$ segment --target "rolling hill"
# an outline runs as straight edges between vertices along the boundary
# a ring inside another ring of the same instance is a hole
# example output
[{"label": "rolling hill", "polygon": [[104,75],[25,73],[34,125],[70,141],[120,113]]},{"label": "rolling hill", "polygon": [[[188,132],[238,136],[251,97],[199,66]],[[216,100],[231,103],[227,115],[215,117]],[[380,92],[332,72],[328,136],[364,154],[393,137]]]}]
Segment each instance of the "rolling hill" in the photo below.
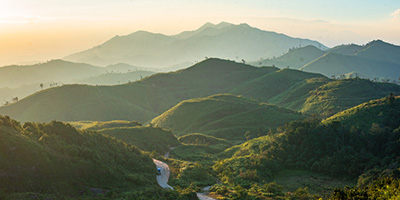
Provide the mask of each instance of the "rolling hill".
[{"label": "rolling hill", "polygon": [[[386,169],[385,173],[390,172],[398,168],[399,147],[398,142],[400,135],[400,126],[399,115],[400,97],[389,96],[385,98],[371,101],[342,112],[322,122],[317,119],[307,119],[303,121],[292,122],[278,129],[272,134],[253,139],[242,144],[229,148],[221,155],[223,159],[216,162],[213,168],[222,182],[228,187],[225,191],[238,185],[249,187],[244,191],[255,191],[253,189],[266,190],[276,196],[283,195],[282,191],[278,190],[272,190],[264,185],[272,182],[283,183],[281,190],[295,192],[289,188],[294,184],[298,184],[296,188],[300,187],[307,187],[305,194],[310,193],[310,197],[314,193],[325,196],[324,199],[335,193],[340,196],[334,189],[339,184],[344,185],[342,180],[333,185],[326,185],[343,177],[359,177],[359,184],[368,184],[368,179],[377,171]],[[227,192],[222,192],[216,188],[215,193],[219,195],[225,196]],[[321,172],[331,176],[319,180]],[[292,177],[291,182],[285,181],[283,175]],[[248,195],[255,196],[263,194],[249,192]],[[392,178],[386,181],[384,185],[392,183]],[[347,182],[354,185],[355,183]]]},{"label": "rolling hill", "polygon": [[325,46],[315,41],[305,39],[293,38],[279,33],[265,31],[251,27],[246,24],[235,25],[223,22],[216,25],[208,23],[194,31],[187,31],[177,35],[170,36],[143,31],[139,31],[125,36],[116,36],[100,45],[68,56],[64,59],[76,62],[83,62],[92,64],[102,66],[123,62],[131,65],[162,68],[188,62],[192,63],[201,60],[205,57],[217,57],[227,59],[239,60],[243,59],[248,60],[256,60],[280,55],[285,52],[290,48],[300,46],[313,45],[327,50]]},{"label": "rolling hill", "polygon": [[[67,121],[83,121],[87,120],[96,121],[127,120],[134,120],[144,123],[161,114],[183,100],[194,98],[205,97],[216,94],[225,93],[237,94],[263,102],[268,102],[290,108],[299,111],[307,107],[307,112],[312,113],[317,110],[313,106],[324,108],[321,104],[315,103],[304,106],[305,101],[316,102],[306,99],[313,96],[317,102],[320,95],[323,100],[322,93],[309,93],[312,91],[332,81],[321,75],[289,69],[280,70],[274,67],[255,67],[241,63],[218,59],[208,59],[186,69],[169,73],[154,74],[139,81],[121,85],[107,86],[66,85],[43,90],[19,101],[6,106],[0,107],[0,114],[8,115],[21,121],[50,121],[54,120]],[[370,96],[376,98],[384,97],[391,92],[396,93],[399,86],[382,82],[382,85],[392,85],[387,90],[377,91],[370,90]],[[360,89],[360,86],[352,84],[348,81],[343,81],[343,88],[349,91]],[[347,106],[354,106],[362,102],[348,102]],[[335,101],[331,101],[332,107],[336,106]],[[337,104],[340,111],[344,108]],[[354,93],[362,95],[369,96],[364,93]],[[365,97],[366,101],[372,100]],[[353,97],[357,99],[358,95]]]},{"label": "rolling hill", "polygon": [[303,118],[300,114],[286,109],[277,107],[272,105],[262,104],[256,101],[233,95],[227,94],[220,94],[203,98],[199,98],[187,100],[181,102],[172,108],[152,120],[151,124],[168,130],[172,130],[178,136],[198,132],[229,140],[242,140],[246,139],[245,133],[248,132],[248,137],[256,137],[266,132],[270,129],[274,129],[288,122]]},{"label": "rolling hill", "polygon": [[170,147],[175,147],[180,145],[180,144],[176,137],[172,133],[159,128],[148,126],[143,126],[139,123],[135,121],[129,121],[116,120],[107,122],[93,121],[70,122],[71,125],[78,128],[83,130],[94,131],[119,139],[124,142],[135,146],[145,151],[156,151],[162,155],[170,150]]},{"label": "rolling hill", "polygon": [[16,87],[29,84],[38,83],[37,87],[39,88],[39,83],[54,82],[68,82],[74,79],[80,79],[105,72],[105,68],[104,68],[82,63],[74,63],[62,60],[52,60],[45,63],[41,63],[33,65],[27,65],[23,66],[15,65],[0,67],[0,87]]}]

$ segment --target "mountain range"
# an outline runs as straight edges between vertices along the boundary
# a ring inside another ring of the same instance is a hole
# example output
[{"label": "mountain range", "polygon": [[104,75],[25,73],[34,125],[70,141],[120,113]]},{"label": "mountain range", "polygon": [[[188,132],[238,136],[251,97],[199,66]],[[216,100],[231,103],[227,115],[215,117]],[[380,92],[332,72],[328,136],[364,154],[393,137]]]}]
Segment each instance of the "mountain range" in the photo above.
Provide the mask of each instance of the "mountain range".
[{"label": "mountain range", "polygon": [[400,46],[393,45],[380,40],[376,40],[361,46],[353,44],[347,45],[340,45],[324,51],[314,47],[315,46],[308,46],[299,48],[291,49],[285,54],[277,58],[258,61],[250,63],[256,66],[265,65],[269,66],[273,65],[282,68],[292,68],[310,72],[320,73],[326,76],[335,78],[355,76],[371,79],[385,81],[397,81],[400,76]]},{"label": "mountain range", "polygon": [[248,61],[282,55],[290,48],[302,46],[313,45],[321,49],[327,49],[327,47],[318,42],[306,39],[293,38],[286,35],[273,32],[265,31],[243,24],[236,25],[224,22],[217,24],[207,23],[195,31],[186,31],[179,34],[170,36],[142,31],[138,31],[125,36],[116,36],[100,45],[94,47],[90,49],[67,56],[64,59],[75,62],[82,62],[102,66],[123,62],[131,65],[151,67],[164,68],[183,63],[192,63],[203,60],[206,57],[215,57],[239,61],[243,60]]}]

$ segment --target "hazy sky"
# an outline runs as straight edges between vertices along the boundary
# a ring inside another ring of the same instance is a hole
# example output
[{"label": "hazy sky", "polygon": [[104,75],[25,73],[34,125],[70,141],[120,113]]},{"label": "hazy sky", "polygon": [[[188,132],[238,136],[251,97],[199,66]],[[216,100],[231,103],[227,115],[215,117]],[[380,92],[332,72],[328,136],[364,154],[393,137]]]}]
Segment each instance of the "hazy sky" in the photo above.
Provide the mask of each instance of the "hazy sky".
[{"label": "hazy sky", "polygon": [[29,63],[57,58],[98,45],[116,35],[125,35],[140,30],[146,30],[171,35],[186,30],[193,30],[208,22],[217,23],[224,21],[236,24],[245,23],[264,30],[280,32],[295,37],[307,38],[319,41],[330,47],[340,44],[356,43],[363,44],[374,39],[381,39],[394,44],[400,45],[400,0],[266,0],[0,0],[0,65],[23,63]]}]

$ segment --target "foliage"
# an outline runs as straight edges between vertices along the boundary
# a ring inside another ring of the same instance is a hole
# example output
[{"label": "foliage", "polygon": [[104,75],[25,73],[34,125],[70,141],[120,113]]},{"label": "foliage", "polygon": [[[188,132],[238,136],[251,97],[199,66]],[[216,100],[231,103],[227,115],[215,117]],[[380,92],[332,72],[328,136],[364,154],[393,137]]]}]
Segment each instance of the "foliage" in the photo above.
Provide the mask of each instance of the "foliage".
[{"label": "foliage", "polygon": [[[27,197],[42,199],[54,196],[61,199],[65,198],[90,199],[95,195],[104,196],[104,199],[113,199],[125,196],[150,196],[154,199],[162,199],[155,196],[155,192],[161,194],[166,192],[157,189],[154,171],[155,167],[151,159],[133,146],[116,139],[93,132],[79,131],[67,124],[55,121],[48,123],[27,123],[23,125],[7,117],[0,116],[0,167],[0,181],[2,185],[0,192],[0,199],[23,199]],[[176,199],[180,195],[174,192],[170,194],[168,199]]]}]

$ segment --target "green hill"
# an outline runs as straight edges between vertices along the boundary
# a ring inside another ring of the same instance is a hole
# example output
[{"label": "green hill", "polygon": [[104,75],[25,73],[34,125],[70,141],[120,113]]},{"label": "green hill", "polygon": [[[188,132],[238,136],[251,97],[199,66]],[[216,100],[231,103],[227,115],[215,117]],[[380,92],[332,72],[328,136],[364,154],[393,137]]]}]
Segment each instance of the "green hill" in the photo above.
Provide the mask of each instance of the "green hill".
[{"label": "green hill", "polygon": [[[336,186],[327,184],[340,180],[340,177],[355,178],[360,176],[360,180],[368,171],[373,169],[377,170],[392,169],[396,168],[400,154],[398,142],[400,138],[400,127],[399,114],[400,98],[389,97],[383,99],[375,100],[350,109],[336,115],[322,122],[314,118],[290,123],[277,129],[274,133],[248,141],[242,144],[228,148],[222,155],[222,159],[215,164],[213,168],[222,182],[229,187],[224,191],[234,190],[239,184],[251,196],[257,196],[261,193],[251,193],[254,189],[267,190],[265,183],[276,181],[284,183],[283,190],[289,189],[294,183],[303,187],[308,187],[311,195],[316,193],[327,198],[333,193]],[[223,196],[230,192],[217,191],[222,187],[217,187],[213,192]],[[283,180],[289,173],[291,177],[297,177],[288,182]],[[282,191],[276,190],[269,195],[283,195]],[[320,173],[331,176],[318,181],[320,177]],[[343,185],[343,181],[339,181],[337,185]],[[294,190],[286,190],[292,193]],[[305,195],[309,192],[303,191]],[[345,191],[350,191],[349,187]]]},{"label": "green hill", "polygon": [[[124,120],[133,120],[144,123],[161,114],[183,100],[202,97],[224,93],[232,93],[263,102],[267,102],[300,111],[304,109],[307,113],[320,112],[320,110],[312,108],[313,104],[307,103],[303,105],[306,101],[314,102],[324,98],[321,93],[309,93],[312,91],[332,81],[321,75],[289,69],[280,70],[275,67],[256,67],[236,62],[218,59],[208,59],[186,69],[175,72],[155,74],[138,81],[122,85],[106,86],[66,85],[43,90],[19,101],[6,106],[0,107],[0,113],[17,119],[21,121],[49,121],[53,120],[68,121],[101,121]],[[387,90],[373,92],[374,96],[366,100],[384,97],[390,92],[396,93],[398,87],[386,83],[381,85]],[[364,91],[361,86],[349,84],[347,90],[357,90]],[[363,102],[354,101],[354,103],[348,102],[349,108]],[[334,84],[326,87],[340,86]],[[325,110],[325,107],[314,104]],[[368,89],[370,83],[365,82]],[[342,95],[338,92],[333,95]],[[309,100],[310,96],[315,98]],[[336,106],[334,101],[332,106]]]},{"label": "green hill", "polygon": [[89,199],[95,194],[89,191],[97,191],[101,193],[117,192],[123,197],[122,191],[130,191],[131,197],[136,198],[135,194],[141,194],[141,190],[150,192],[150,190],[157,192],[154,170],[155,167],[150,157],[142,153],[135,147],[118,140],[96,133],[76,130],[72,126],[55,121],[43,124],[29,123],[22,125],[7,117],[0,116],[0,162],[0,181],[2,185],[0,192],[0,199],[26,199],[34,196],[38,199],[62,199],[66,198]]},{"label": "green hill", "polygon": [[68,121],[83,121],[87,120],[98,121],[125,120],[133,120],[145,122],[153,118],[185,99],[207,96],[228,91],[235,87],[236,85],[276,70],[276,68],[258,68],[243,64],[217,59],[209,59],[184,70],[170,73],[158,74],[145,78],[143,80],[128,84],[111,86],[66,85],[41,91],[10,105],[6,106],[0,108],[0,113],[11,116],[22,121],[49,121],[53,120]]},{"label": "green hill", "polygon": [[272,105],[262,104],[256,101],[233,95],[227,94],[220,94],[202,98],[191,99],[183,101],[154,119],[150,122],[154,126],[158,126],[173,131],[177,136],[198,132],[229,140],[243,140],[247,137],[243,136],[247,131],[250,137],[254,137],[267,131],[275,128],[293,120],[302,119],[301,115],[295,112],[282,108],[277,107]]},{"label": "green hill", "polygon": [[301,107],[300,111],[306,113],[318,113],[323,116],[330,116],[336,113],[352,107],[361,103],[370,101],[370,100],[384,97],[391,93],[400,94],[400,86],[395,84],[385,83],[378,83],[363,79],[346,79],[340,80],[333,81],[321,86],[314,90],[310,92],[305,102]]},{"label": "green hill", "polygon": [[169,151],[171,147],[175,147],[180,145],[177,139],[171,132],[163,130],[164,129],[151,127],[135,126],[137,127],[128,127],[110,128],[99,130],[99,132],[116,138],[121,140],[129,144],[136,146],[142,150],[147,151],[156,151],[161,154],[163,154]]},{"label": "green hill", "polygon": [[400,65],[400,57],[397,55],[400,55],[400,46],[398,46],[391,44],[385,42],[381,40],[376,40],[366,44],[364,49],[356,53],[356,56],[370,59],[380,61],[382,61],[395,64]]},{"label": "green hill", "polygon": [[[263,74],[263,75],[243,83],[239,85],[234,89],[229,92],[232,93],[237,94],[256,99],[260,101],[268,101],[274,97],[288,90],[292,90],[298,86],[300,86],[303,88],[308,88],[300,85],[307,84],[305,85],[312,84],[313,86],[317,86],[312,82],[307,80],[315,78],[320,78],[327,79],[323,75],[311,73],[304,72],[296,70],[288,69],[281,69],[283,70],[272,71],[274,72]],[[301,95],[307,94],[310,90],[301,90]],[[279,104],[280,102],[276,100],[274,103]]]},{"label": "green hill", "polygon": [[115,121],[108,121],[104,122],[96,121],[90,121],[68,122],[73,126],[80,129],[85,130],[92,131],[96,131],[100,133],[114,137],[129,144],[133,145],[145,151],[156,151],[161,154],[169,151],[171,147],[175,147],[180,145],[177,139],[171,132],[158,128],[147,126],[142,126],[139,122],[133,121],[113,120]]},{"label": "green hill", "polygon": [[374,100],[367,102],[343,111],[327,119],[326,119],[321,123],[326,124],[331,124],[335,123],[340,122],[340,126],[346,127],[350,127],[355,126],[365,132],[369,131],[373,127],[370,125],[375,124],[381,126],[382,128],[395,126],[398,120],[398,116],[400,116],[400,105],[398,102],[400,97],[392,97],[387,97],[382,99]]}]

